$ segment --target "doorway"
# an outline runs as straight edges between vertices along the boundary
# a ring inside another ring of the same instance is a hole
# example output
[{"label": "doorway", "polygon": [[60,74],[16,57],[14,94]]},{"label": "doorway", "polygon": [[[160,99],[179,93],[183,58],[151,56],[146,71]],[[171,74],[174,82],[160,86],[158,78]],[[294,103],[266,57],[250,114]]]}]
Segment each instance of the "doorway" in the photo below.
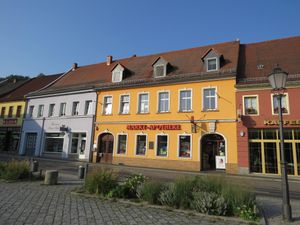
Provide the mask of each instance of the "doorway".
[{"label": "doorway", "polygon": [[36,145],[37,133],[27,133],[26,136],[25,151],[26,155],[31,156],[35,156]]},{"label": "doorway", "polygon": [[223,137],[221,135],[217,134],[207,134],[202,137],[201,142],[201,170],[206,171],[220,169],[225,169],[226,160],[225,151],[225,141]]},{"label": "doorway", "polygon": [[102,133],[98,138],[98,151],[100,158],[100,162],[109,164],[112,163],[113,149],[114,142],[114,138],[112,134],[108,133]]}]

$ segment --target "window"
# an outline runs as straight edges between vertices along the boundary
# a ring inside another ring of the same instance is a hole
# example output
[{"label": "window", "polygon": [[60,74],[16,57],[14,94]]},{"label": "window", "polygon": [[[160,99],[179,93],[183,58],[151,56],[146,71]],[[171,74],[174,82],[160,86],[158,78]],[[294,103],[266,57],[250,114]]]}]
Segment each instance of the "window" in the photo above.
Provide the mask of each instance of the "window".
[{"label": "window", "polygon": [[166,135],[157,135],[157,156],[167,156],[168,148],[168,136]]},{"label": "window", "polygon": [[112,96],[107,96],[105,97],[104,97],[103,112],[104,115],[107,115],[112,114]]},{"label": "window", "polygon": [[39,105],[38,108],[38,113],[37,117],[42,117],[43,115],[44,105]]},{"label": "window", "polygon": [[121,95],[120,102],[120,112],[118,113],[123,114],[129,114],[130,100],[130,99],[129,95]]},{"label": "window", "polygon": [[17,117],[21,117],[21,114],[22,106],[17,106],[16,118]]},{"label": "window", "polygon": [[61,103],[60,106],[60,111],[59,116],[65,116],[66,114],[66,103]]},{"label": "window", "polygon": [[93,101],[89,100],[85,102],[85,110],[84,114],[87,115],[91,115],[92,113],[92,102]]},{"label": "window", "polygon": [[46,133],[45,144],[45,150],[43,151],[48,152],[59,153],[63,151],[63,147],[64,135],[63,133]]},{"label": "window", "polygon": [[145,155],[147,146],[147,139],[146,135],[137,135],[136,140],[136,155]]},{"label": "window", "polygon": [[169,92],[160,92],[158,98],[158,112],[169,112]]},{"label": "window", "polygon": [[29,106],[28,117],[31,118],[32,118],[34,109],[34,106]]},{"label": "window", "polygon": [[216,99],[217,101],[216,94],[216,88],[207,88],[203,89],[203,110],[206,111],[212,110],[216,110],[217,106],[217,104]]},{"label": "window", "polygon": [[180,112],[191,111],[192,109],[192,97],[191,90],[182,90],[184,91],[180,91],[180,97],[179,110]]},{"label": "window", "polygon": [[85,150],[86,142],[86,133],[72,133],[72,139],[71,148],[71,152],[69,153],[74,154],[79,154],[77,153],[83,154]]},{"label": "window", "polygon": [[144,94],[139,94],[139,100],[138,113],[148,113],[149,111],[149,94],[147,93],[142,93]]},{"label": "window", "polygon": [[54,116],[54,110],[55,104],[50,104],[49,107],[48,117],[50,117]]},{"label": "window", "polygon": [[[282,107],[282,112],[283,114],[287,114],[289,113],[288,104],[288,98],[287,94],[284,94],[282,97],[281,101]],[[272,104],[273,108],[272,110],[272,114],[278,114],[279,107],[277,95],[272,95]]]},{"label": "window", "polygon": [[258,115],[258,111],[257,96],[243,96],[244,102],[244,115]]},{"label": "window", "polygon": [[113,71],[112,82],[121,82],[122,80],[122,71]]},{"label": "window", "polygon": [[77,101],[75,102],[73,102],[72,113],[73,116],[76,115],[80,114],[79,113],[79,102]]},{"label": "window", "polygon": [[117,150],[117,154],[124,154],[126,153],[127,145],[127,135],[125,134],[122,134],[118,135],[118,141]]},{"label": "window", "polygon": [[156,77],[162,77],[166,76],[165,71],[165,65],[156,65],[154,68],[155,73],[154,71],[155,78]]},{"label": "window", "polygon": [[1,110],[1,116],[3,119],[6,111],[6,107],[2,107]]},{"label": "window", "polygon": [[207,71],[216,71],[217,69],[217,58],[211,58],[207,59]]},{"label": "window", "polygon": [[179,157],[188,158],[191,156],[191,136],[189,135],[179,135]]},{"label": "window", "polygon": [[8,117],[12,117],[13,115],[13,106],[10,106],[9,109]]}]

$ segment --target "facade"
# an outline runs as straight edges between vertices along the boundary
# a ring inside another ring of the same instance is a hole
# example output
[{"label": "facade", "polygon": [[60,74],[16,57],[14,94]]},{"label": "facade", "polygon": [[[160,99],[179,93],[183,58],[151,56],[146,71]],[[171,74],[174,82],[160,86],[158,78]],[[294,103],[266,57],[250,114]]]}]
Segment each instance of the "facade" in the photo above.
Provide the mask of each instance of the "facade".
[{"label": "facade", "polygon": [[239,45],[238,41],[215,45],[142,57],[135,57],[114,61],[110,57],[104,66],[109,69],[104,70],[99,67],[99,71],[105,79],[103,84],[96,85],[98,96],[94,142],[94,162],[170,169],[196,171],[215,170],[224,170],[229,173],[237,173],[236,123],[235,88],[236,74]]},{"label": "facade", "polygon": [[296,37],[246,45],[241,45],[240,52],[243,57],[240,58],[240,69],[237,81],[237,96],[236,94],[237,109],[240,119],[237,125],[237,140],[239,173],[281,174],[280,163],[280,140],[278,128],[278,102],[276,98],[276,92],[272,91],[267,78],[268,75],[277,64],[284,70],[289,72],[287,85],[282,102],[283,107],[284,133],[284,137],[285,141],[284,148],[288,174],[298,176],[300,175],[300,109],[298,95],[300,92],[300,37]]}]

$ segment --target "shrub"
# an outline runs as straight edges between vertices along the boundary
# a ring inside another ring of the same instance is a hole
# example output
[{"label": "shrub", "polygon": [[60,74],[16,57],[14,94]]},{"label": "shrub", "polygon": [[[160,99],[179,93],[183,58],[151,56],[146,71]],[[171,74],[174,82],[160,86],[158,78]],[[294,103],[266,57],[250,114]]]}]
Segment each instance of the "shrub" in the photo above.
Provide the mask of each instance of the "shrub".
[{"label": "shrub", "polygon": [[191,201],[193,197],[192,194],[193,190],[195,186],[195,178],[185,177],[181,177],[183,178],[180,178],[175,181],[175,192],[176,204],[177,208],[182,208],[186,209],[190,208]]},{"label": "shrub", "polygon": [[221,196],[213,192],[194,192],[193,195],[193,200],[191,204],[192,208],[201,213],[203,213],[211,215],[225,216],[227,212],[227,204],[224,198]]},{"label": "shrub", "polygon": [[29,172],[30,164],[28,160],[16,161],[18,160],[12,160],[12,161],[1,163],[0,168],[1,174],[0,172],[0,177],[1,179],[10,180],[15,180],[24,179],[29,177]]},{"label": "shrub", "polygon": [[177,207],[177,205],[178,205],[176,196],[175,191],[175,184],[173,183],[168,183],[164,185],[161,192],[160,193],[158,200],[160,203],[160,204],[173,207]]},{"label": "shrub", "polygon": [[144,175],[140,174],[133,174],[126,178],[123,184],[121,185],[124,187],[120,188],[123,190],[123,196],[129,198],[136,198],[137,196],[137,191],[138,187],[144,183],[146,179],[146,178]]},{"label": "shrub", "polygon": [[85,182],[85,190],[90,193],[94,193],[104,195],[106,195],[117,186],[117,184],[118,174],[115,172],[111,170],[105,169],[96,169],[88,173]]},{"label": "shrub", "polygon": [[241,207],[237,207],[237,209],[239,212],[239,216],[244,219],[246,220],[255,221],[259,218],[258,217],[256,210],[256,206],[254,204],[251,208],[251,206],[243,205]]},{"label": "shrub", "polygon": [[146,182],[142,185],[139,186],[137,190],[137,196],[138,198],[148,202],[151,204],[159,204],[159,196],[161,191],[163,187],[163,184],[159,182],[151,181],[147,181],[149,182]]}]

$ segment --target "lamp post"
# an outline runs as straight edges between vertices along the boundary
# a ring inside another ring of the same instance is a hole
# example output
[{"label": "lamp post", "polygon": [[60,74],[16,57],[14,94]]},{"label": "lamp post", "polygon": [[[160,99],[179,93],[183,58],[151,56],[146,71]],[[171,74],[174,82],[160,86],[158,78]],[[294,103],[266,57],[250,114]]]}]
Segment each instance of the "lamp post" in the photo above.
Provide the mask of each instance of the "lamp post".
[{"label": "lamp post", "polygon": [[286,81],[288,75],[289,74],[284,71],[277,65],[269,75],[268,78],[273,90],[277,92],[276,96],[277,98],[278,104],[279,124],[280,142],[281,162],[281,166],[282,188],[282,211],[283,219],[287,221],[291,221],[292,219],[292,215],[290,202],[289,189],[286,162],[284,151],[284,145],[283,128],[282,105],[282,98],[283,96],[282,91],[285,89]]}]

